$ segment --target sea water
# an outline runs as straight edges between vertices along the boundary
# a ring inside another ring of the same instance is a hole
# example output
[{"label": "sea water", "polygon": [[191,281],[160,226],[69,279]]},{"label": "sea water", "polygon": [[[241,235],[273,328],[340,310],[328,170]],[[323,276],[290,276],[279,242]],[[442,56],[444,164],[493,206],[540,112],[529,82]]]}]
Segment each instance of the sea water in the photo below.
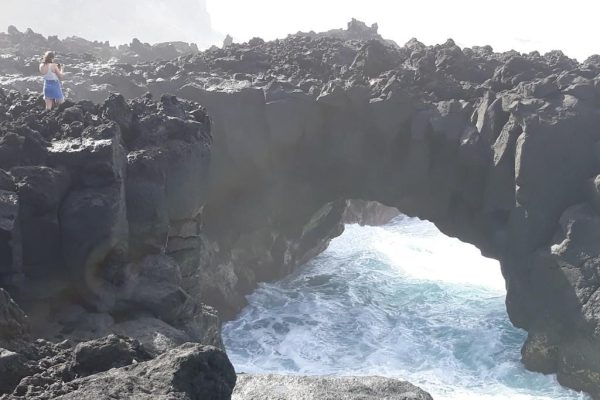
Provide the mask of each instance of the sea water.
[{"label": "sea water", "polygon": [[321,375],[381,375],[410,381],[428,391],[437,399],[587,399],[587,397],[559,386],[555,377],[529,372],[520,363],[520,348],[527,334],[510,324],[505,307],[505,287],[498,262],[483,257],[475,247],[445,236],[432,223],[402,216],[384,227],[361,227],[349,224],[342,236],[335,239],[325,252],[281,281],[262,285],[248,298],[249,304],[237,318],[223,327],[224,343],[237,372]]}]

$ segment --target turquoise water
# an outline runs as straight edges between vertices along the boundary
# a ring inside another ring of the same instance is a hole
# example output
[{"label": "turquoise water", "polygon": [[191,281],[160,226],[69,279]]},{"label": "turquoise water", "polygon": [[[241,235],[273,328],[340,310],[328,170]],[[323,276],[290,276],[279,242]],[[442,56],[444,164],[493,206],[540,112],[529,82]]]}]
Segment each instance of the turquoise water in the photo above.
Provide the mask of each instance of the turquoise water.
[{"label": "turquoise water", "polygon": [[343,235],[333,241],[328,250],[290,276],[276,283],[261,285],[249,298],[249,304],[237,319],[226,324],[223,330],[225,345],[237,372],[357,375],[384,375],[408,380],[430,392],[437,399],[584,399],[588,398],[561,387],[554,377],[528,372],[520,363],[520,347],[526,336],[525,332],[511,326],[505,311],[505,289],[498,262],[482,257],[476,248],[443,235],[431,223],[408,217],[400,217],[385,227],[347,226]]}]

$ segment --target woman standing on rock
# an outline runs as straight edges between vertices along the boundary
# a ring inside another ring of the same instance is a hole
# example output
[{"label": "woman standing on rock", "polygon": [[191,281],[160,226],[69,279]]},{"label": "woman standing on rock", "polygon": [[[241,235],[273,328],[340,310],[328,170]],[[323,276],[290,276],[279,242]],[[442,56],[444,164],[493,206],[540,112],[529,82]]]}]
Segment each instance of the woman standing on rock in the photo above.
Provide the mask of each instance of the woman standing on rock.
[{"label": "woman standing on rock", "polygon": [[42,63],[40,65],[39,70],[44,78],[44,86],[43,90],[46,107],[46,110],[51,110],[54,104],[61,104],[64,100],[64,96],[62,91],[61,82],[64,78],[63,71],[63,67],[59,64],[54,64],[54,58],[55,56],[53,52],[48,51],[44,55]]}]

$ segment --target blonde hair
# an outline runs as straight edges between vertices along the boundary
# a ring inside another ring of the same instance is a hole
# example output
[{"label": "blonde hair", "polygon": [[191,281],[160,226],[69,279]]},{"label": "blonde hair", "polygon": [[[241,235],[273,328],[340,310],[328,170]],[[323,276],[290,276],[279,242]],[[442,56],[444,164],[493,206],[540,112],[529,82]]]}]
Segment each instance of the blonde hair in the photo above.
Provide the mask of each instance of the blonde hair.
[{"label": "blonde hair", "polygon": [[46,64],[52,63],[55,57],[55,55],[52,51],[48,51],[44,54],[43,59],[43,63]]}]

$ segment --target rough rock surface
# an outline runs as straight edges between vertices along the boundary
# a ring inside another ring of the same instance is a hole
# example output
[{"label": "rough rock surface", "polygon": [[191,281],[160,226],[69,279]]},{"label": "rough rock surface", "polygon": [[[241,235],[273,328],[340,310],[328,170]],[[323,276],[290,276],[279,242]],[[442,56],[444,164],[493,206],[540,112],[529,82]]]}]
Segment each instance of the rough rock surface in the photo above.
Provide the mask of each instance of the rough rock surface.
[{"label": "rough rock surface", "polygon": [[[196,223],[205,199],[212,140],[209,121],[204,109],[193,103],[180,101],[170,95],[155,101],[148,96],[127,102],[120,96],[112,95],[101,106],[88,102],[66,103],[53,112],[43,112],[39,107],[39,98],[0,90],[0,103],[10,106],[0,114],[1,194],[0,210],[5,216],[0,225],[0,279],[2,286],[9,289],[29,316],[33,335],[58,340],[67,338],[85,340],[116,332],[147,337],[149,328],[142,326],[145,321],[164,325],[165,329],[152,332],[162,335],[162,346],[159,352],[191,340],[221,347],[219,319],[215,310],[202,304],[185,290],[180,265],[169,255],[168,242],[179,239],[178,232],[170,232],[170,227]],[[0,340],[22,336],[24,315],[4,290],[0,289]]]},{"label": "rough rock surface", "polygon": [[[79,303],[92,304],[93,316],[86,310],[78,324],[100,331],[129,318],[151,316],[187,334],[207,320],[197,301],[216,307],[226,319],[235,314],[257,282],[281,277],[321,251],[342,231],[347,198],[374,201],[432,221],[444,232],[478,246],[485,254],[500,260],[508,288],[507,309],[513,323],[529,332],[522,359],[530,369],[557,374],[560,382],[600,397],[600,207],[600,129],[600,56],[579,63],[556,50],[546,54],[494,53],[490,47],[459,48],[452,40],[432,47],[413,40],[401,47],[377,37],[376,30],[354,23],[345,34],[299,34],[269,43],[259,39],[159,62],[102,64],[74,51],[65,88],[71,98],[103,102],[112,90],[132,99],[148,91],[158,97],[168,92],[205,106],[213,121],[211,159],[201,157],[206,141],[194,139],[197,124],[206,125],[206,113],[167,95],[155,103],[144,97],[123,106],[125,99],[113,95],[103,107],[86,102],[68,104],[47,115],[33,109],[40,96],[0,92],[0,170],[0,260],[1,286],[31,289],[53,279],[51,297],[71,297],[75,286]],[[10,47],[0,66],[0,87],[39,91],[41,84]],[[182,280],[155,281],[163,267],[145,269],[145,256],[172,272],[177,264]],[[158,298],[135,294],[136,281],[161,287]],[[46,304],[48,299],[14,295],[25,310]],[[58,231],[61,245],[40,241],[38,236],[55,237]],[[66,267],[77,286],[60,276]],[[162,309],[163,299],[174,307]],[[207,178],[195,174],[209,169]]]},{"label": "rough rock surface", "polygon": [[128,399],[219,400],[226,400],[230,399],[236,380],[235,372],[225,353],[217,348],[189,343],[163,354],[152,360],[144,363],[138,363],[131,366],[112,370],[89,377],[78,379],[56,389],[55,393],[67,392],[57,398],[67,400],[87,400],[108,398],[115,399]]},{"label": "rough rock surface", "polygon": [[112,368],[116,368],[151,359],[150,355],[137,340],[111,335],[104,338],[78,344],[74,342],[64,341],[56,344],[40,339],[30,342],[23,341],[16,345],[9,346],[10,350],[0,349],[0,368],[2,372],[0,382],[0,393],[17,393],[21,396],[29,396],[38,395],[57,382],[66,382],[79,377],[92,375]]},{"label": "rough rock surface", "polygon": [[433,400],[430,394],[409,383],[393,379],[378,377],[313,377],[270,375],[248,375],[240,374],[231,400],[378,400],[382,399],[391,400]]},{"label": "rough rock surface", "polygon": [[230,399],[236,379],[233,367],[223,351],[214,347],[188,343],[170,350],[152,359],[138,341],[112,335],[102,339],[80,343],[73,348],[66,342],[55,345],[43,342],[36,343],[28,352],[29,360],[22,356],[24,368],[29,368],[29,374],[4,396],[0,396],[4,400],[32,399],[43,400],[58,398],[63,399],[140,399],[221,400]]}]

